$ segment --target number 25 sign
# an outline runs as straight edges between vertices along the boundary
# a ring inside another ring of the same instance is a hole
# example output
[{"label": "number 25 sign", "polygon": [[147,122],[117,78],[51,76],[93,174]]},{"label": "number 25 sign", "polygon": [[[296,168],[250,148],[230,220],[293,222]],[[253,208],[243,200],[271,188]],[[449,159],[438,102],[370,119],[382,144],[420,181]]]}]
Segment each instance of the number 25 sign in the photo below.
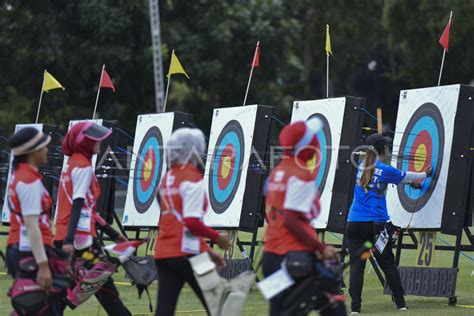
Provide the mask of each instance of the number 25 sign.
[{"label": "number 25 sign", "polygon": [[418,241],[417,254],[416,265],[423,267],[429,267],[433,266],[435,250],[436,242],[436,232],[420,232]]}]

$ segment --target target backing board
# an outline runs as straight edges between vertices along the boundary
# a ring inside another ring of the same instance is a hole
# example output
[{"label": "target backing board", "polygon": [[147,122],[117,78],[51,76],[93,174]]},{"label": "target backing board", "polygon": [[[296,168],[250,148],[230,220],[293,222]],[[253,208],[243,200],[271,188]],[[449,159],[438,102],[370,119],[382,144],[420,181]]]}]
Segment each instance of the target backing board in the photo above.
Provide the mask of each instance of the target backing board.
[{"label": "target backing board", "polygon": [[191,115],[185,113],[175,112],[140,115],[138,115],[129,178],[129,182],[126,199],[122,224],[128,227],[156,227],[159,221],[160,211],[160,207],[157,201],[156,197],[160,182],[167,170],[166,161],[164,158],[164,146],[170,138],[173,131],[178,128],[182,127],[186,127],[191,120]]},{"label": "target backing board", "polygon": [[317,135],[321,148],[321,152],[319,162],[315,157],[308,162],[308,167],[315,177],[315,184],[320,195],[321,211],[319,217],[312,222],[313,226],[318,229],[325,229],[337,232],[343,232],[348,208],[352,201],[353,187],[353,180],[355,173],[355,169],[350,162],[350,153],[359,143],[360,130],[362,122],[362,109],[365,105],[365,99],[350,97],[343,97],[318,100],[300,101],[294,101],[292,115],[292,122],[309,119],[315,117],[319,118],[325,126]]},{"label": "target backing board", "polygon": [[[17,124],[15,127],[15,133],[23,128],[28,127],[34,127],[46,134],[52,137],[52,140],[48,146],[49,148],[49,153],[54,152],[54,148],[56,141],[54,134],[56,131],[56,126],[45,124]],[[10,210],[7,202],[8,194],[8,186],[9,186],[12,168],[13,155],[10,155],[10,158],[8,166],[8,172],[6,189],[5,190],[4,203],[2,207],[2,215],[1,220],[3,224],[8,224],[10,221]],[[44,177],[43,182],[47,190],[51,193],[52,188],[52,184],[51,177]],[[51,154],[48,154],[48,160],[52,160],[51,159]],[[40,172],[44,174],[44,170],[40,169]],[[51,165],[54,164],[50,161],[47,163]]]},{"label": "target backing board", "polygon": [[474,88],[460,85],[445,86],[401,91],[393,150],[392,165],[398,169],[408,171],[421,172],[431,165],[433,169],[433,175],[425,180],[420,190],[411,189],[408,185],[389,186],[387,197],[387,205],[391,219],[397,226],[406,227],[409,223],[411,228],[455,230],[463,221],[467,206],[468,187],[470,168],[467,157],[469,153],[469,142],[472,138]]},{"label": "target backing board", "polygon": [[266,153],[268,144],[273,112],[273,107],[258,105],[214,109],[204,179],[207,189],[209,201],[209,209],[204,218],[206,225],[222,229],[226,228],[250,231],[258,227],[260,218],[263,214],[263,198],[262,194],[263,174],[260,170],[262,163],[266,159],[261,155]]}]

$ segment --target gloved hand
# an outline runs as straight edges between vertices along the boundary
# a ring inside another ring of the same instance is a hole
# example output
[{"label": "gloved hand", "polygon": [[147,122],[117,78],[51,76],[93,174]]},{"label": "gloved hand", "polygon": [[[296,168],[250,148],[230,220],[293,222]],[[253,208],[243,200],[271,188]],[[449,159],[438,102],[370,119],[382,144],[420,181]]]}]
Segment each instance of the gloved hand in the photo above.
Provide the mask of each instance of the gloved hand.
[{"label": "gloved hand", "polygon": [[420,189],[422,188],[422,184],[418,182],[413,181],[410,183],[410,187],[414,189]]}]

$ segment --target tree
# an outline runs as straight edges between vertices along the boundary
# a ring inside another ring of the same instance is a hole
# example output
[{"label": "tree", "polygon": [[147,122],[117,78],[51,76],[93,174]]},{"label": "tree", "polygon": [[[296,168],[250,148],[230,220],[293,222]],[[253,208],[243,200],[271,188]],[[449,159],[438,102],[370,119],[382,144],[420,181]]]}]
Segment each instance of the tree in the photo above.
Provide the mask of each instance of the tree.
[{"label": "tree", "polygon": [[[474,46],[469,40],[474,24],[469,15],[471,2],[457,0],[447,1],[358,1],[336,0],[330,2],[318,0],[222,0],[160,0],[164,68],[167,72],[171,49],[175,50],[192,79],[173,78],[167,110],[178,110],[192,113],[198,126],[206,131],[210,129],[213,107],[241,106],[244,95],[256,41],[261,41],[261,65],[255,71],[248,99],[249,104],[257,103],[275,106],[277,116],[285,122],[290,121],[293,100],[321,98],[325,96],[325,24],[330,24],[334,57],[331,61],[331,84],[333,96],[352,95],[366,98],[371,112],[378,106],[383,106],[385,118],[395,124],[399,90],[436,85],[442,50],[437,42],[445,24],[450,10],[454,10],[455,23],[451,39],[451,48],[446,60],[443,83],[470,83],[473,79],[471,73],[474,61],[471,57]],[[101,92],[98,111],[103,119],[119,119],[122,127],[131,132],[135,129],[136,115],[154,112],[153,71],[148,9],[148,1],[98,0],[69,1],[53,0],[7,2],[0,7],[0,62],[2,73],[0,77],[0,126],[10,133],[16,123],[33,122],[36,112],[43,70],[47,69],[66,87],[66,91],[54,91],[44,96],[40,121],[57,125],[64,130],[71,119],[91,118],[101,66],[105,63],[117,89],[115,95],[107,89]]]}]

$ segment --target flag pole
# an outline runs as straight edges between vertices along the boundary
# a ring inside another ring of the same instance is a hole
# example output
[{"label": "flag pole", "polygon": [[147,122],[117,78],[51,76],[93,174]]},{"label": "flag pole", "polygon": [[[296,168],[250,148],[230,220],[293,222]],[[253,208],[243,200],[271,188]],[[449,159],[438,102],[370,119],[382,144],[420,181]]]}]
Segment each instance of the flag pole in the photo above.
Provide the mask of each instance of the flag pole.
[{"label": "flag pole", "polygon": [[250,86],[251,80],[253,73],[255,62],[257,56],[259,44],[259,41],[257,41],[256,47],[254,55],[252,62],[252,65],[250,73],[248,82],[244,99],[243,103],[243,107],[246,103],[246,102]]},{"label": "flag pole", "polygon": [[446,48],[445,50],[444,48],[443,53],[440,69],[438,81],[438,84],[436,85],[440,86],[440,85],[442,74],[444,63],[446,52]]},{"label": "flag pole", "polygon": [[171,78],[171,74],[168,78],[167,82],[167,86],[165,96],[163,108],[163,112],[166,112],[166,107],[167,101],[169,90]]},{"label": "flag pole", "polygon": [[100,91],[100,87],[102,80],[103,75],[105,67],[105,64],[103,64],[103,65],[99,82],[97,94],[95,103],[93,115],[92,119],[95,119],[95,116],[97,108],[98,102]]},{"label": "flag pole", "polygon": [[327,82],[326,97],[329,98],[329,54],[327,54]]},{"label": "flag pole", "polygon": [[35,123],[36,125],[38,122],[40,111],[42,100],[42,96],[44,91],[43,90],[44,82],[45,78],[44,80],[44,73],[43,75],[43,79],[41,87],[41,91],[39,101],[37,113]]},{"label": "flag pole", "polygon": [[[443,70],[445,57],[446,53],[446,48],[444,48],[443,53],[442,60],[440,68],[439,76],[438,81],[438,86],[440,86],[441,79]],[[448,23],[450,26],[451,22],[453,13],[453,11],[451,11]]]},{"label": "flag pole", "polygon": [[327,82],[326,89],[326,98],[329,98],[329,75],[330,59],[330,55],[332,55],[332,51],[331,46],[329,29],[330,27],[327,23],[326,26],[326,41],[325,46],[326,56],[326,62],[327,66],[326,73],[326,84]]}]

